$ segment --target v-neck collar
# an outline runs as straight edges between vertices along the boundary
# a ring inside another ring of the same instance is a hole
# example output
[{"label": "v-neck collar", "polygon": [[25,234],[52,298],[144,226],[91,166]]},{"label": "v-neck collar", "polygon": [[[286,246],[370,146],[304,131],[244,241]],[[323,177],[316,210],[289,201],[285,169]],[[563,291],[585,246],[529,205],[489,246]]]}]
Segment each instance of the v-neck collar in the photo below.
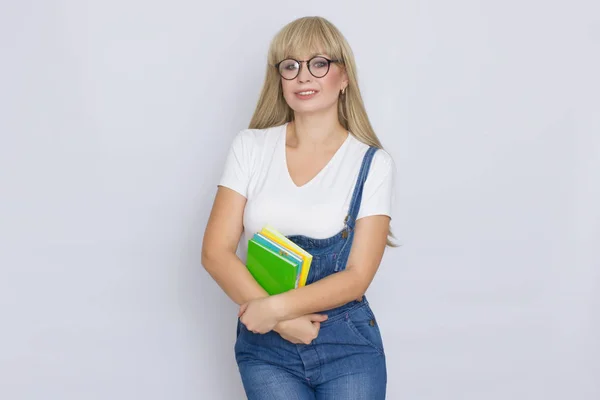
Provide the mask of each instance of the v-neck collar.
[{"label": "v-neck collar", "polygon": [[335,162],[341,152],[347,145],[351,138],[350,132],[347,132],[347,136],[343,143],[339,147],[330,159],[322,169],[314,176],[307,182],[300,186],[296,184],[292,178],[288,167],[287,158],[287,149],[286,145],[287,133],[287,127],[290,122],[286,122],[286,123],[282,125],[282,131],[280,137],[280,143],[282,154],[283,163],[283,167],[285,170],[285,174],[288,180],[294,188],[299,189],[303,189],[308,187],[329,169],[331,165]]}]

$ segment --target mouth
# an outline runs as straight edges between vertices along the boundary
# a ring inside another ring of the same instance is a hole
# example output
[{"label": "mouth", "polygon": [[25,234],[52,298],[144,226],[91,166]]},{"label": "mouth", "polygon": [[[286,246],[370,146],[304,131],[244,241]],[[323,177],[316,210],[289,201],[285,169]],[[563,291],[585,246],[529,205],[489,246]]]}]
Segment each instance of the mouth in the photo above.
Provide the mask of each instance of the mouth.
[{"label": "mouth", "polygon": [[297,97],[304,100],[309,99],[315,96],[318,92],[317,90],[302,90],[304,91],[295,92],[296,97]]}]

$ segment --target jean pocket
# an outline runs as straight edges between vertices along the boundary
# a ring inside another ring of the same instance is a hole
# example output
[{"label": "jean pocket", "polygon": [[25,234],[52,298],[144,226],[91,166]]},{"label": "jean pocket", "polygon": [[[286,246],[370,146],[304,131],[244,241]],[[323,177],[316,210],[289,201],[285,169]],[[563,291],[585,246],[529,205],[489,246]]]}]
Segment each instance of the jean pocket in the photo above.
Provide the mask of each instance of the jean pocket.
[{"label": "jean pocket", "polygon": [[375,317],[368,304],[367,304],[350,312],[346,321],[351,330],[357,338],[365,344],[370,346],[383,355],[384,351],[383,343],[380,331]]}]

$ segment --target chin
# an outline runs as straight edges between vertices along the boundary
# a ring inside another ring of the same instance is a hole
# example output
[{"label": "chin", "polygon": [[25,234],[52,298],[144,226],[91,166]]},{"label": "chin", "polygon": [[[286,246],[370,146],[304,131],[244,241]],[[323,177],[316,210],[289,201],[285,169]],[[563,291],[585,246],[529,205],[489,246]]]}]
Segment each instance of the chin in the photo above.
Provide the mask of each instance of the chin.
[{"label": "chin", "polygon": [[295,113],[300,114],[314,114],[318,113],[325,112],[332,107],[336,107],[336,104],[331,105],[315,104],[310,105],[308,104],[294,104],[290,106]]},{"label": "chin", "polygon": [[297,108],[292,108],[296,114],[312,114],[321,112],[327,109],[323,107],[295,107]]}]

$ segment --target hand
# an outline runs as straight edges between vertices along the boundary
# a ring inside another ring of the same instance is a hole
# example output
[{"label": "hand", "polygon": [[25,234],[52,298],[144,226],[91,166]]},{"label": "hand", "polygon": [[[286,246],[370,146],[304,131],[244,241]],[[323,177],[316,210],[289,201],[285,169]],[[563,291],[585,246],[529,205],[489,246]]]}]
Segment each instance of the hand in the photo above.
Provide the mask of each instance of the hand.
[{"label": "hand", "polygon": [[294,344],[309,344],[317,337],[320,330],[320,323],[328,319],[327,315],[323,314],[309,314],[293,319],[279,322],[274,328],[274,331],[278,332],[282,338],[283,338]]},{"label": "hand", "polygon": [[253,300],[241,305],[238,314],[240,320],[250,332],[263,334],[272,330],[281,319],[281,310],[282,306],[277,295]]}]

